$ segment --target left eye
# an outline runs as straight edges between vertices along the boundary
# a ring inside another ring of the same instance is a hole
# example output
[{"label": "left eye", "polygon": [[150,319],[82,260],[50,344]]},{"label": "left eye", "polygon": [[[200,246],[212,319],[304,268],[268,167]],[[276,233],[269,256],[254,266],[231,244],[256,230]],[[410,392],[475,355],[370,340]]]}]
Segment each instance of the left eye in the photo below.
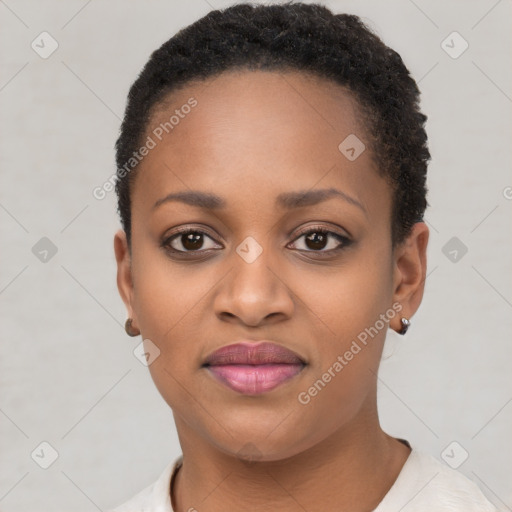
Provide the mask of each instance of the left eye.
[{"label": "left eye", "polygon": [[315,228],[301,234],[293,243],[296,244],[297,241],[304,238],[302,245],[306,248],[300,247],[294,247],[298,249],[309,252],[328,252],[337,250],[349,244],[349,240],[348,238],[333,232],[323,229]]}]

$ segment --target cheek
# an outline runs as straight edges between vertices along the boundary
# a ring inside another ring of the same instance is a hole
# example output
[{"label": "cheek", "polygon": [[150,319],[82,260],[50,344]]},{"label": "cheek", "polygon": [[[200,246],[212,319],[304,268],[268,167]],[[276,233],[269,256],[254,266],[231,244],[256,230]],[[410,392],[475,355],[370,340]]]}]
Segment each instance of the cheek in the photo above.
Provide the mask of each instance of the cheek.
[{"label": "cheek", "polygon": [[379,364],[389,322],[395,315],[395,311],[391,308],[392,288],[392,280],[388,258],[375,256],[386,252],[367,250],[344,268],[319,281],[304,277],[301,281],[301,287],[297,290],[312,313],[308,316],[318,327],[315,351],[312,352],[312,366],[311,385],[318,384],[310,390],[302,389],[307,395],[304,401],[316,402],[315,407],[330,406],[336,404],[340,413],[343,407],[347,408],[345,412],[359,405],[373,385]]},{"label": "cheek", "polygon": [[218,282],[218,274],[206,265],[177,265],[166,260],[164,255],[152,250],[144,252],[142,265],[142,255],[134,255],[133,261],[134,283],[134,309],[142,337],[147,340],[152,340],[150,346],[156,346],[158,355],[149,366],[150,373],[159,391],[170,406],[174,407],[178,401],[190,409],[190,405],[187,401],[187,393],[183,390],[189,388],[191,375],[199,368],[202,362],[202,351],[205,338],[205,321],[211,322],[207,316],[213,314],[208,306],[209,293]]},{"label": "cheek", "polygon": [[364,264],[351,266],[350,272],[342,273],[335,279],[325,281],[309,298],[309,305],[322,320],[319,324],[324,326],[317,337],[317,349],[314,354],[310,372],[297,394],[296,399],[301,409],[298,414],[305,431],[311,432],[307,442],[312,444],[328,436],[341,426],[350,424],[362,410],[369,410],[375,398],[376,378],[388,324],[380,315],[394,314],[394,310],[390,310],[390,296],[389,277],[384,278],[380,262],[366,260]]},{"label": "cheek", "polygon": [[[151,248],[138,254],[134,253],[133,259],[134,291],[134,309],[136,313],[139,326],[144,337],[154,338],[162,343],[172,338],[176,339],[181,326],[187,323],[193,318],[196,310],[201,308],[201,298],[206,299],[208,292],[216,282],[217,274],[208,269],[208,264],[178,264],[171,262],[159,248]],[[177,338],[181,339],[185,337],[188,342],[193,333],[189,332],[190,336],[182,334]]]},{"label": "cheek", "polygon": [[304,272],[299,280],[295,279],[293,290],[311,313],[310,318],[318,325],[319,333],[324,341],[328,352],[332,349],[341,350],[367,328],[373,325],[390,306],[392,295],[392,277],[389,260],[385,255],[384,250],[372,250],[368,249],[357,252],[348,259],[346,265],[330,269],[322,275],[317,272]]}]

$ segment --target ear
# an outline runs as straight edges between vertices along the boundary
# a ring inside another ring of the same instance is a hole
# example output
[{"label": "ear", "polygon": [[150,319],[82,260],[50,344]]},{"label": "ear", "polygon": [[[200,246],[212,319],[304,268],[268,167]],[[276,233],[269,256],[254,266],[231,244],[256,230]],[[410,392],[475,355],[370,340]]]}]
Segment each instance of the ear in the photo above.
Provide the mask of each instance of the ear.
[{"label": "ear", "polygon": [[399,314],[391,321],[391,327],[398,332],[401,330],[401,318],[404,317],[410,319],[418,309],[423,296],[426,276],[426,252],[429,236],[429,230],[427,226],[424,222],[419,222],[414,224],[410,234],[405,241],[396,247],[394,251],[394,261],[393,284],[394,288],[393,303],[397,302],[402,305],[402,309]]},{"label": "ear", "polygon": [[132,324],[134,328],[137,327],[133,309],[133,299],[134,291],[131,267],[131,258],[125,231],[121,229],[115,234],[114,241],[114,250],[117,263],[117,284],[120,295],[127,309],[128,317],[133,319]]}]

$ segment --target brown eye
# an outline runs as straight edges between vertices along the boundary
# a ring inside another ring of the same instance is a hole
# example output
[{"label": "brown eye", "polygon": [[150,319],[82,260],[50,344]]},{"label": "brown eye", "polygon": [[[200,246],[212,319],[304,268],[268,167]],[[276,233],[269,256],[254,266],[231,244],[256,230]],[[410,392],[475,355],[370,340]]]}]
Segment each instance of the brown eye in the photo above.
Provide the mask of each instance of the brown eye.
[{"label": "brown eye", "polygon": [[212,238],[204,232],[199,230],[187,229],[189,230],[183,230],[166,239],[163,245],[175,252],[198,252],[201,250],[208,250],[216,247],[215,243],[208,244],[208,241],[214,242]]},{"label": "brown eye", "polygon": [[181,234],[181,243],[183,247],[187,250],[196,250],[200,249],[203,245],[204,241],[203,239],[203,235],[198,233],[190,233],[186,234]]},{"label": "brown eye", "polygon": [[[325,229],[326,228],[311,228],[300,235],[293,243],[296,249],[308,252],[317,252],[326,253],[339,250],[349,245],[350,241],[347,237]],[[304,239],[301,243],[297,243],[302,239]]]},{"label": "brown eye", "polygon": [[309,249],[316,250],[320,250],[325,248],[327,244],[329,236],[325,233],[319,232],[313,232],[305,235],[305,244]]}]

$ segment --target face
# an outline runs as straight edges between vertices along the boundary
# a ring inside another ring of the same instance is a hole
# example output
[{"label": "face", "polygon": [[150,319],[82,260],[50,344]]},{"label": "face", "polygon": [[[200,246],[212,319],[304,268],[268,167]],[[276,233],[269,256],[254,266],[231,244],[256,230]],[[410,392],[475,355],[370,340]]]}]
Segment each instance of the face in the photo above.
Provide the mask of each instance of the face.
[{"label": "face", "polygon": [[[376,374],[388,326],[398,330],[401,316],[411,317],[421,300],[428,230],[418,223],[409,239],[395,251],[391,245],[392,189],[377,171],[356,102],[341,86],[296,72],[227,72],[205,82],[192,83],[173,94],[153,116],[146,134],[155,144],[139,165],[132,189],[132,250],[130,255],[122,230],[115,237],[119,290],[153,360],[148,368],[159,391],[173,411],[180,436],[189,436],[229,454],[242,455],[251,448],[261,460],[278,460],[301,452],[337,434],[360,431],[376,418]],[[204,363],[216,350],[241,341],[252,343],[269,341],[293,353],[302,364],[276,364],[256,374],[254,369],[239,366],[234,373],[214,371]]]}]

